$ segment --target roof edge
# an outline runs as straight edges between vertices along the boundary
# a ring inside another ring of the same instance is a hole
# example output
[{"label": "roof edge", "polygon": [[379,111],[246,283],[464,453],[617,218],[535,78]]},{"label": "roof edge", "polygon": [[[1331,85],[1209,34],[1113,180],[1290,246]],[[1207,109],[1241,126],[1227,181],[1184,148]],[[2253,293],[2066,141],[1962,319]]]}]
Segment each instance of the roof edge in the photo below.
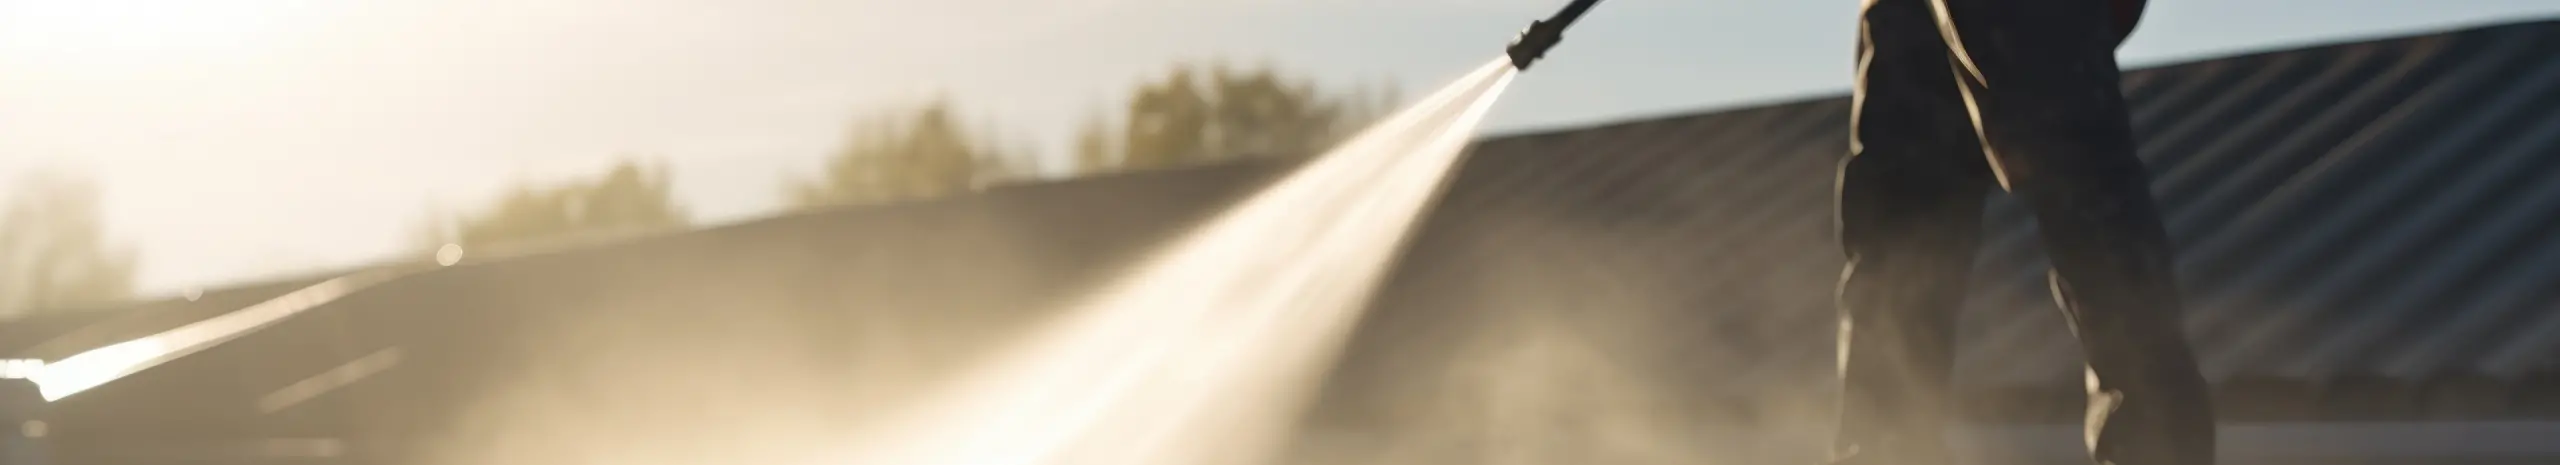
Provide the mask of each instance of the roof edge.
[{"label": "roof edge", "polygon": [[2533,19],[2480,19],[2430,27],[2416,27],[2403,30],[2381,31],[2267,44],[2230,50],[2222,53],[2180,58],[2170,58],[2156,63],[2146,63],[2126,70],[2130,72],[2190,66],[2228,60],[2246,59],[2286,53],[2295,53],[2303,51],[2384,43],[2430,37],[2470,33],[2509,28],[2560,28],[2560,13]]},{"label": "roof edge", "polygon": [[[2508,28],[2560,27],[2560,14],[2533,19],[2511,20],[2479,20],[2444,26],[2403,31],[2352,35],[2296,42],[2272,44],[2209,55],[2176,59],[2142,65],[2124,71],[2137,72],[2179,67],[2328,48],[2353,46]],[[1653,123],[1677,119],[1805,104],[1849,97],[1845,89],[1805,94],[1794,94],[1747,100],[1686,110],[1671,110],[1641,115],[1617,117],[1582,123],[1562,123],[1548,126],[1503,132],[1478,138],[1477,144]]]},{"label": "roof edge", "polygon": [[1843,90],[1830,90],[1817,92],[1789,94],[1742,100],[1719,105],[1681,110],[1666,110],[1634,115],[1613,117],[1584,122],[1566,123],[1486,134],[1478,137],[1474,143],[1479,144],[1638,125],[1680,119],[1808,104],[1849,97]]}]

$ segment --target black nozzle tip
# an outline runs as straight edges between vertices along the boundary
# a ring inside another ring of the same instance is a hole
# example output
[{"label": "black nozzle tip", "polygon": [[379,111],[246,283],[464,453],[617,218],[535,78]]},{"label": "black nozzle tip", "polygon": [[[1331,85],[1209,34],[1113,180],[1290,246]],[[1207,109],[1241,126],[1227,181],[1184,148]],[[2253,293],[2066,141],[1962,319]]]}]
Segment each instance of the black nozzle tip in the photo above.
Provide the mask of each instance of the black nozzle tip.
[{"label": "black nozzle tip", "polygon": [[1561,40],[1561,27],[1547,21],[1536,21],[1525,30],[1505,49],[1515,69],[1524,70],[1543,56]]}]

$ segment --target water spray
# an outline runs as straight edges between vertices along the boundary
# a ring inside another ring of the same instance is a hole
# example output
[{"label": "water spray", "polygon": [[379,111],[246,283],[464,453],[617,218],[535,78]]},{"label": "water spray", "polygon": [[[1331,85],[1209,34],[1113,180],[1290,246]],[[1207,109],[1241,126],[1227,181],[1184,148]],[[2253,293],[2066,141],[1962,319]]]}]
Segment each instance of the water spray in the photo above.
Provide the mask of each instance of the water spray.
[{"label": "water spray", "polygon": [[[1534,22],[1505,49],[1506,53],[1321,156],[1177,241],[1105,288],[1069,308],[1066,316],[906,411],[892,413],[874,430],[854,435],[856,450],[824,452],[814,463],[825,465],[1255,465],[1278,453],[1377,286],[1391,272],[1393,257],[1432,203],[1493,102],[1513,79],[1562,40],[1562,32],[1599,0],[1574,0],[1554,16]],[[384,271],[335,279],[249,308],[49,363],[21,360],[0,362],[0,378],[25,378],[40,386],[45,400],[58,399],[243,336],[408,271]],[[439,264],[450,266],[459,253],[439,253]]]},{"label": "water spray", "polygon": [[1563,31],[1598,0],[1576,0],[1554,16],[1532,24],[1497,59],[1299,167],[1294,172],[1190,232],[985,365],[869,429],[848,454],[820,460],[832,464],[1063,465],[1257,465],[1277,454],[1294,431],[1295,421],[1364,311],[1370,294],[1389,273],[1395,256],[1454,168],[1492,102],[1516,75],[1558,43]]},{"label": "water spray", "polygon": [[861,434],[853,452],[818,463],[830,465],[913,464],[960,465],[1258,465],[1285,447],[1297,417],[1365,309],[1369,295],[1391,270],[1393,258],[1455,165],[1491,104],[1517,71],[1501,58],[1495,60],[1304,165],[1172,243],[984,364]]}]

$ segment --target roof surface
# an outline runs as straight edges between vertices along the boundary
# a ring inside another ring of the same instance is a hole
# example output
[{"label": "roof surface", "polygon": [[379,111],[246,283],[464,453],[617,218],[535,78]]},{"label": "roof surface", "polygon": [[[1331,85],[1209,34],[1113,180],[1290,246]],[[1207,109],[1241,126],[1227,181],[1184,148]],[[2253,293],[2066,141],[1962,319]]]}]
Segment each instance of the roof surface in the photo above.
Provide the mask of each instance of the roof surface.
[{"label": "roof surface", "polygon": [[[2209,375],[2236,389],[2279,384],[2533,384],[2546,391],[2560,364],[2560,205],[2560,104],[2560,21],[2545,21],[2225,58],[2130,72],[2125,80],[2139,136],[2180,252],[2179,268],[2191,303],[2189,327]],[[1423,331],[1504,313],[1554,314],[1545,324],[1585,325],[1631,363],[1688,373],[1690,385],[1800,389],[1832,376],[1832,292],[1842,264],[1829,227],[1833,168],[1846,147],[1847,98],[1823,99],[1502,139],[1484,142],[1411,252],[1406,268],[1376,311],[1370,334]],[[2046,266],[2030,222],[2017,203],[1995,195],[1963,333],[1958,382],[1987,388],[2078,385],[2080,356],[2041,279]],[[2060,392],[2060,408],[2077,409],[2076,393]],[[1410,367],[1382,368],[1383,378]]]}]

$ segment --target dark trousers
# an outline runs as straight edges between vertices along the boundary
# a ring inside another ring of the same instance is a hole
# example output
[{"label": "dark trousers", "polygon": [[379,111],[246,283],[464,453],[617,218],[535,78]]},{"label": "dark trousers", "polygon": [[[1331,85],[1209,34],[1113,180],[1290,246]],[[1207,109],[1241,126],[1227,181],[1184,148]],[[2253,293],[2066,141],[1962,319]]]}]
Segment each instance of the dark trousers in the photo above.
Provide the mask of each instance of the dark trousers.
[{"label": "dark trousers", "polygon": [[2150,193],[2148,175],[2136,155],[2113,55],[2118,39],[2102,0],[1867,0],[1862,19],[1851,155],[1840,167],[1836,214],[1848,263],[1840,289],[1842,398],[1835,462],[1936,465],[1948,461],[1941,431],[1952,426],[1948,389],[1956,323],[1979,237],[1983,201],[1995,185],[2019,197],[2035,216],[2052,263],[2052,287],[2089,361],[2089,447],[2096,461],[2118,465],[2210,465],[2215,439],[2207,390],[2181,329],[2179,292],[2173,278],[2171,246]]}]

